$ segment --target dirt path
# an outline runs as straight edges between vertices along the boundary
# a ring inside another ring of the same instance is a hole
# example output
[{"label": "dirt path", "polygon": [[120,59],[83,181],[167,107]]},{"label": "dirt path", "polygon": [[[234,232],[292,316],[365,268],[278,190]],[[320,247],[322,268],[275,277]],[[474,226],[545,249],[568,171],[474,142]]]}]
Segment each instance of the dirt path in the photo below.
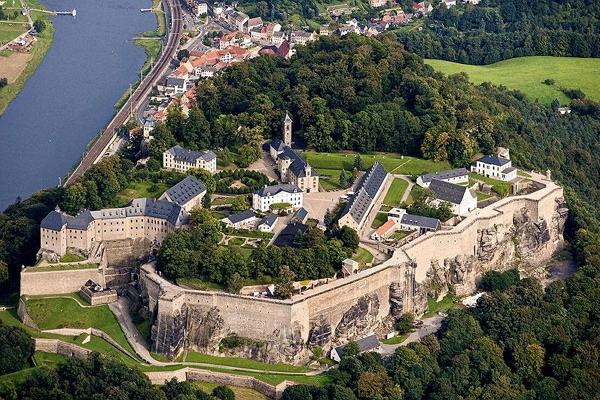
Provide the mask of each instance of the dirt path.
[{"label": "dirt path", "polygon": [[26,53],[12,52],[8,57],[4,57],[0,56],[0,77],[7,78],[9,84],[14,83],[25,69],[29,61],[32,57],[31,53]]}]

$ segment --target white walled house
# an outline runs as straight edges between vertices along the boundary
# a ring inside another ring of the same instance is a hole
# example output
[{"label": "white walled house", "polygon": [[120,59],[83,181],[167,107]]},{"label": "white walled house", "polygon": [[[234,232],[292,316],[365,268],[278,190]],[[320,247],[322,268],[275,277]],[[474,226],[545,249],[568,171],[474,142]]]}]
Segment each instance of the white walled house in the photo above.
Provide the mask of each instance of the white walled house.
[{"label": "white walled house", "polygon": [[227,228],[240,229],[254,229],[259,219],[253,210],[248,209],[244,211],[237,213],[221,219],[221,222],[224,223]]},{"label": "white walled house", "polygon": [[206,187],[203,183],[193,176],[187,176],[187,177],[163,193],[163,195],[158,199],[163,200],[167,200],[181,206],[185,211],[189,212],[196,207],[202,207],[202,201],[207,191]]},{"label": "white walled house", "polygon": [[265,212],[270,210],[271,205],[279,203],[288,203],[295,209],[301,208],[303,205],[303,191],[298,186],[291,184],[279,184],[281,185],[267,186],[260,189],[253,194],[253,208],[259,211]]},{"label": "white walled house", "polygon": [[422,175],[417,178],[416,182],[419,186],[423,187],[428,188],[432,180],[436,179],[439,180],[456,184],[467,183],[469,182],[469,171],[465,168],[459,168],[457,169],[447,170],[429,174]]},{"label": "white walled house", "polygon": [[443,202],[447,202],[451,205],[451,209],[453,213],[460,216],[464,216],[477,207],[477,198],[468,187],[462,186],[447,182],[433,179],[431,182],[429,188],[432,191],[436,198],[432,203],[438,205]]},{"label": "white walled house", "polygon": [[508,182],[517,178],[517,169],[512,166],[512,160],[493,155],[486,155],[478,160],[473,164],[471,166],[471,171],[486,177],[494,178],[500,180]]},{"label": "white walled house", "polygon": [[178,145],[177,145],[163,152],[163,168],[173,170],[184,173],[193,168],[200,168],[208,171],[212,174],[216,172],[216,156],[214,152],[210,151],[194,151],[185,149]]}]

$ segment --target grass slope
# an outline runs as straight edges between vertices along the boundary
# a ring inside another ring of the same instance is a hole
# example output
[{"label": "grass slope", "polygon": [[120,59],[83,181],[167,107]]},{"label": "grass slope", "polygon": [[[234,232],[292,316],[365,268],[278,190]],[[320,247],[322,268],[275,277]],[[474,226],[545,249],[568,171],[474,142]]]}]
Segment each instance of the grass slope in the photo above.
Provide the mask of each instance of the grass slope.
[{"label": "grass slope", "polygon": [[235,367],[278,372],[304,372],[308,371],[308,368],[295,366],[281,363],[274,364],[266,363],[244,358],[234,357],[223,357],[213,356],[195,352],[189,352],[184,360],[187,362],[210,363],[216,365],[222,365]]},{"label": "grass slope", "polygon": [[84,308],[80,306],[73,298],[31,298],[26,300],[27,309],[31,317],[42,330],[46,330],[64,328],[87,328],[91,327],[99,329],[106,333],[132,354],[136,354],[135,353],[125,336],[115,316],[106,305]]},{"label": "grass slope", "polygon": [[392,183],[383,201],[384,204],[395,207],[400,206],[402,197],[408,187],[408,183],[406,180],[399,178],[395,178]]},{"label": "grass slope", "polygon": [[[536,56],[515,58],[484,66],[462,64],[446,61],[429,59],[424,61],[435,69],[445,74],[467,73],[471,82],[478,84],[485,82],[491,82],[497,85],[503,85],[511,89],[519,90],[532,100],[536,100],[549,105],[554,98],[558,98],[562,104],[567,104],[569,99],[560,91],[560,87],[581,89],[589,97],[600,102],[600,58],[587,58]],[[541,83],[546,79],[553,79],[556,83],[552,86]]]}]

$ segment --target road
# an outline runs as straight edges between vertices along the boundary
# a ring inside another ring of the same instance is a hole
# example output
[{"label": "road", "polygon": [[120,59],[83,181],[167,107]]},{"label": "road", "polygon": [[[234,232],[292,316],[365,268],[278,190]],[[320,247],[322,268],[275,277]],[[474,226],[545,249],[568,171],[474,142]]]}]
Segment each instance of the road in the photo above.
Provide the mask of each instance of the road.
[{"label": "road", "polygon": [[160,57],[150,72],[142,81],[138,87],[100,135],[95,140],[78,165],[65,182],[66,185],[72,183],[79,177],[83,175],[103,154],[106,150],[107,146],[111,143],[117,134],[120,127],[127,121],[130,116],[130,109],[137,110],[141,103],[143,103],[153,86],[162,76],[165,70],[167,69],[177,50],[181,36],[183,27],[182,20],[182,12],[179,0],[163,0],[166,5],[165,11],[170,22],[167,32],[167,43]]},{"label": "road", "polygon": [[435,316],[428,318],[423,319],[423,325],[419,328],[412,332],[403,342],[399,344],[391,345],[382,344],[381,355],[386,356],[391,354],[400,346],[405,346],[410,343],[419,341],[426,336],[436,332],[440,329],[444,317],[437,314]]}]

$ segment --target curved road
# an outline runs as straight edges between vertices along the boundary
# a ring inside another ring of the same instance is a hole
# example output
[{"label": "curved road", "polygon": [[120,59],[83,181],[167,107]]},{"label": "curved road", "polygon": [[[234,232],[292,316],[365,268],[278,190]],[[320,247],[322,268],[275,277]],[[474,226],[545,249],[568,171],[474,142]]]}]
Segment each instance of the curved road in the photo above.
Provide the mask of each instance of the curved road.
[{"label": "curved road", "polygon": [[167,32],[167,43],[157,62],[149,73],[100,135],[94,141],[79,164],[65,182],[65,185],[72,183],[81,176],[101,157],[115,137],[119,129],[128,119],[130,115],[130,108],[136,110],[146,97],[154,85],[160,78],[169,65],[171,60],[174,56],[180,41],[183,24],[182,21],[180,0],[163,0],[163,4],[166,4],[166,13],[170,18],[170,26]]}]

